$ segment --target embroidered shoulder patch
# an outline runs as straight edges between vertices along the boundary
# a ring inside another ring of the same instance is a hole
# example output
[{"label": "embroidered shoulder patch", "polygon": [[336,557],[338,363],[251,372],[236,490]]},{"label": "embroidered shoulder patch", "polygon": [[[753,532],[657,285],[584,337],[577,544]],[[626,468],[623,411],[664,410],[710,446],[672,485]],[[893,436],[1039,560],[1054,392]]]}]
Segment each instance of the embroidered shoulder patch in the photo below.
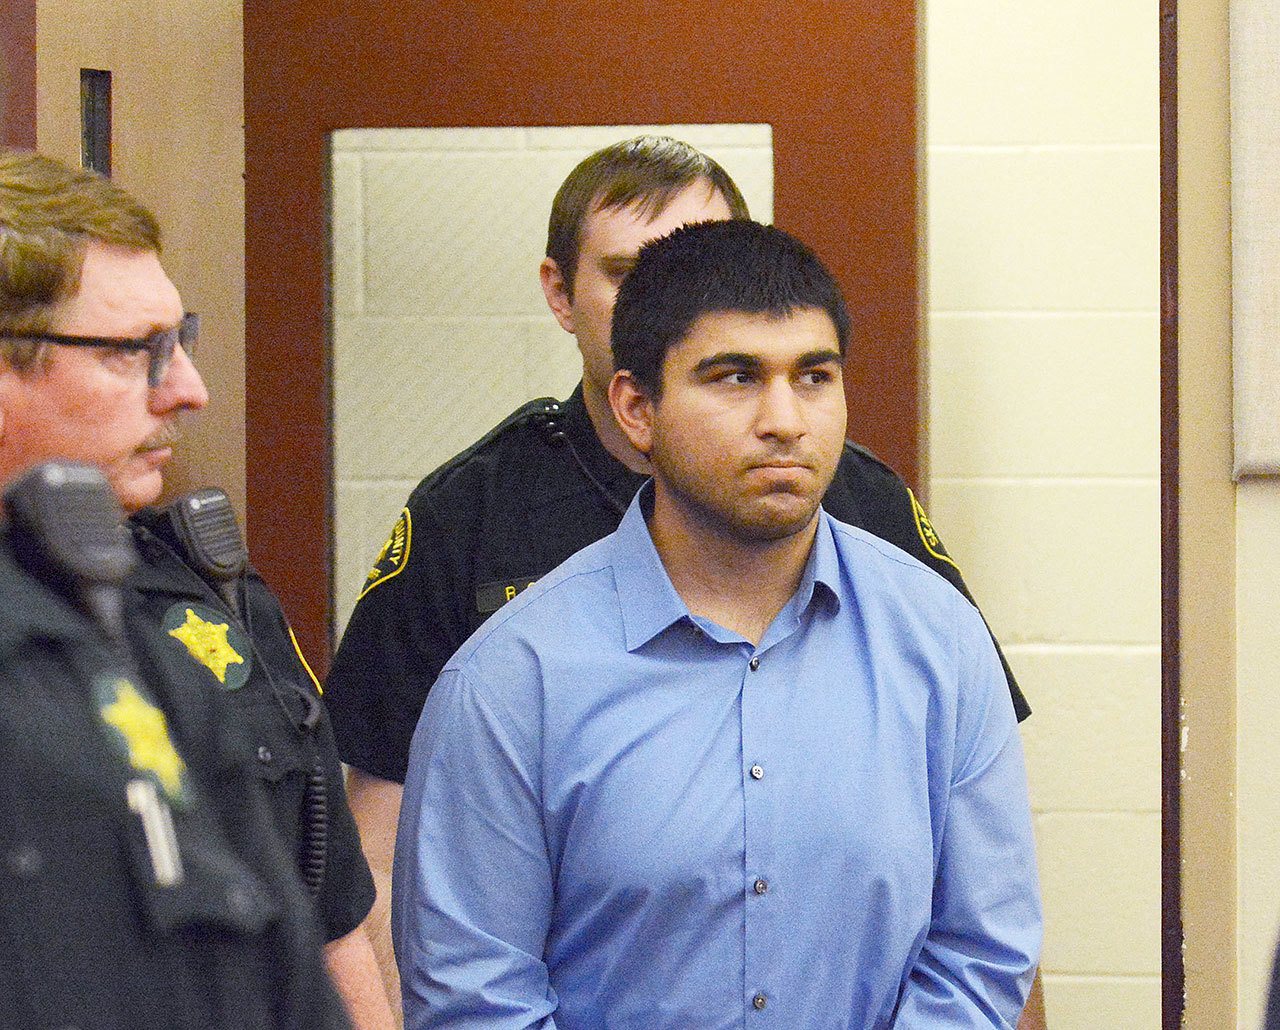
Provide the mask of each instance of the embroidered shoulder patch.
[{"label": "embroidered shoulder patch", "polygon": [[398,575],[406,567],[410,553],[412,527],[409,509],[406,506],[398,517],[386,542],[383,546],[366,578],[365,583],[357,599],[361,599],[375,587]]},{"label": "embroidered shoulder patch", "polygon": [[933,527],[927,515],[912,491],[908,488],[914,519],[919,536],[927,552],[935,558],[946,563],[959,570],[955,562],[947,553],[945,548]]},{"label": "embroidered shoulder patch", "polygon": [[103,676],[94,683],[94,690],[100,718],[108,729],[116,750],[135,770],[148,776],[161,788],[171,804],[178,808],[184,805],[189,795],[186,766],[170,738],[164,713],[150,701],[141,689],[126,678]]},{"label": "embroidered shoulder patch", "polygon": [[208,606],[191,602],[177,602],[168,609],[162,623],[165,633],[183,646],[192,659],[210,671],[222,688],[231,691],[243,687],[248,680],[252,667],[252,655],[251,644],[245,633],[225,614]]}]

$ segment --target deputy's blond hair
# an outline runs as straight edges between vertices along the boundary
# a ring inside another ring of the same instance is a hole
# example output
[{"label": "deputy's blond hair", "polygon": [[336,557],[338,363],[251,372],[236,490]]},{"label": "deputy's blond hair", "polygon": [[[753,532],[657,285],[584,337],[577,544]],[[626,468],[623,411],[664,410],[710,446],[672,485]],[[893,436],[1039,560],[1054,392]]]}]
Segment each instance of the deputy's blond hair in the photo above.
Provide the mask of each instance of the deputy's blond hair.
[{"label": "deputy's blond hair", "polygon": [[47,331],[51,307],[78,291],[85,247],[89,239],[142,251],[160,251],[160,228],[153,214],[130,194],[99,174],[74,168],[32,152],[0,149],[0,357],[19,372],[33,366],[42,350],[39,344],[5,337]]}]

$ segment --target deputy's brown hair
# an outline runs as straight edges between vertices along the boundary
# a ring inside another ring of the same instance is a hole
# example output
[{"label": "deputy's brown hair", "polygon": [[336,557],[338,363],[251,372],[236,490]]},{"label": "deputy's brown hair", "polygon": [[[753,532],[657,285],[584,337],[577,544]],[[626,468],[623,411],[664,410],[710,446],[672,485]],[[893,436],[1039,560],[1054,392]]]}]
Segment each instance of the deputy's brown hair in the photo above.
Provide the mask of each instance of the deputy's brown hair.
[{"label": "deputy's brown hair", "polygon": [[726,171],[716,161],[684,142],[665,136],[643,135],[611,145],[593,153],[577,165],[562,184],[553,201],[549,223],[546,255],[556,261],[568,296],[572,298],[583,225],[592,211],[616,209],[632,205],[649,218],[658,217],[676,195],[699,180],[707,184],[709,195],[718,192],[723,197],[734,219],[750,218],[743,195]]},{"label": "deputy's brown hair", "polygon": [[50,309],[56,304],[78,290],[85,246],[89,239],[142,251],[158,252],[162,241],[156,217],[129,193],[97,173],[71,167],[36,153],[6,149],[0,150],[0,358],[19,372],[34,366],[42,349],[39,344],[11,337],[47,331]]}]

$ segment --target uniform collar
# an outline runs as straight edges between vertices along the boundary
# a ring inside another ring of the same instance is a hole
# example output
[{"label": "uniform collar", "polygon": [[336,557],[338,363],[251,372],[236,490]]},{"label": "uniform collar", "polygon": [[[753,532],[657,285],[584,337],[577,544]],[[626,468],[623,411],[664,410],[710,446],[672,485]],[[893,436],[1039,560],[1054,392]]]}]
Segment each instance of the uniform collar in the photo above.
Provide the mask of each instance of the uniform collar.
[{"label": "uniform collar", "polygon": [[166,510],[145,507],[127,518],[125,524],[129,529],[139,554],[139,561],[128,581],[128,586],[149,595],[188,597],[208,599],[211,589],[193,568],[183,560]]},{"label": "uniform collar", "polygon": [[[612,538],[613,554],[612,561],[628,653],[637,650],[668,628],[681,621],[696,625],[694,618],[674,587],[657,551],[648,528],[646,517],[652,510],[653,483],[647,481],[637,493]],[[805,610],[819,598],[826,599],[838,610],[841,604],[839,563],[829,516],[820,508],[817,532],[799,587],[774,622],[762,643],[762,648],[781,632],[790,633]]]},{"label": "uniform collar", "polygon": [[581,380],[572,394],[564,403],[564,429],[575,456],[585,472],[599,482],[620,510],[626,508],[647,476],[632,471],[608,452],[599,438],[585,405]]}]

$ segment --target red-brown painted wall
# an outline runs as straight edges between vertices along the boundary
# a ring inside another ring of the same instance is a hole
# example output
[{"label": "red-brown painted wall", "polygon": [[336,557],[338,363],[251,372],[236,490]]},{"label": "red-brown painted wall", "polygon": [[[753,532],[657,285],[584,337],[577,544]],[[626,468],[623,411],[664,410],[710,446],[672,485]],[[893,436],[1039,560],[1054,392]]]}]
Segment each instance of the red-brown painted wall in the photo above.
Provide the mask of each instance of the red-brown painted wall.
[{"label": "red-brown painted wall", "polygon": [[33,149],[36,145],[36,0],[5,0],[0,5],[0,145]]},{"label": "red-brown painted wall", "polygon": [[250,0],[245,4],[248,525],[255,560],[284,596],[310,654],[325,664],[329,618],[330,394],[326,337],[326,140],[329,130],[352,127],[768,122],[774,127],[776,223],[812,244],[844,285],[855,320],[855,343],[847,372],[851,435],[880,453],[912,482],[918,474],[916,10],[913,0],[854,4],[807,0],[639,6],[619,0],[583,0],[546,4],[520,0],[401,2],[314,0],[306,5]]}]

